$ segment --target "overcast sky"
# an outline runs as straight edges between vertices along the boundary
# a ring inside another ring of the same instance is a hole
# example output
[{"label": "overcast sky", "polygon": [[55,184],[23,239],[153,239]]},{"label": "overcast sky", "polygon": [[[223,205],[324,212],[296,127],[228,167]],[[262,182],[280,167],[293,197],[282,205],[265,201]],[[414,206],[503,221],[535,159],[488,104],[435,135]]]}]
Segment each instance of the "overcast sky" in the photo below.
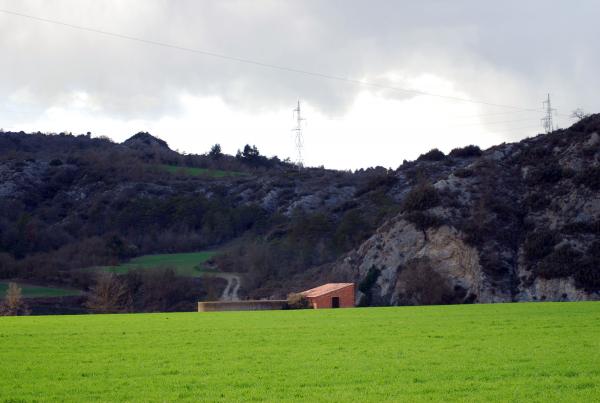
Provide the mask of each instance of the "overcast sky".
[{"label": "overcast sky", "polygon": [[[202,153],[218,142],[231,154],[246,143],[255,144],[263,154],[295,158],[292,109],[299,97],[307,120],[304,130],[304,157],[306,165],[348,169],[380,165],[395,168],[405,159],[412,159],[435,146],[445,151],[472,143],[484,147],[529,137],[541,131],[541,112],[522,109],[540,109],[548,91],[560,115],[555,117],[561,128],[570,125],[569,113],[578,106],[589,112],[600,112],[600,46],[599,1],[462,1],[236,0],[195,1],[123,0],[0,0],[0,9],[137,38],[279,66],[380,85],[376,87],[268,68],[71,28],[0,12],[0,126],[6,130],[90,132],[121,141],[139,131],[147,131],[167,141],[172,148],[191,153]],[[478,103],[392,90],[387,86],[483,102]],[[484,103],[511,105],[518,109],[489,106]]]}]

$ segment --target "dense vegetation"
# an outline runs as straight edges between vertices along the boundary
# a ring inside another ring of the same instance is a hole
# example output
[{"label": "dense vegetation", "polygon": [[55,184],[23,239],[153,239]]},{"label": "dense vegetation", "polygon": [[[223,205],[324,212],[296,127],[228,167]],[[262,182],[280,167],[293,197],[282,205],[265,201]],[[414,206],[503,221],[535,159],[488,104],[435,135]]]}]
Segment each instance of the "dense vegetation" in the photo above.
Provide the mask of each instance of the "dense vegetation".
[{"label": "dense vegetation", "polygon": [[191,313],[57,316],[0,318],[0,337],[5,348],[0,349],[0,401],[396,401],[529,401],[534,402],[595,401],[600,394],[600,303],[563,303],[509,304],[225,313]]},{"label": "dense vegetation", "polygon": [[[139,133],[122,144],[116,144],[107,139],[92,138],[88,135],[0,133],[0,176],[5,180],[0,191],[0,279],[18,279],[35,283],[91,290],[97,280],[96,271],[80,269],[91,267],[123,267],[112,271],[122,275],[130,269],[151,267],[174,270],[177,275],[198,275],[167,258],[163,261],[140,261],[140,255],[188,253],[219,247],[225,252],[215,260],[220,270],[243,272],[247,279],[245,288],[249,291],[301,272],[309,267],[331,261],[363,240],[387,217],[394,213],[394,204],[381,191],[392,184],[385,179],[386,169],[370,170],[358,175],[321,169],[305,169],[301,172],[292,164],[261,155],[256,147],[247,145],[234,156],[224,155],[217,144],[205,155],[182,155],[170,150],[165,142],[146,133]],[[309,211],[291,206],[299,192],[309,193],[329,182],[358,187],[364,203],[346,206],[335,212]],[[263,203],[264,192],[278,190],[276,203],[288,205],[289,213]],[[206,289],[220,284],[205,281],[199,294],[189,296],[188,304],[206,294],[218,295],[218,290]],[[189,290],[182,288],[180,295],[189,295]],[[205,259],[187,265],[196,267]],[[175,301],[173,306],[179,306],[184,301]]]}]

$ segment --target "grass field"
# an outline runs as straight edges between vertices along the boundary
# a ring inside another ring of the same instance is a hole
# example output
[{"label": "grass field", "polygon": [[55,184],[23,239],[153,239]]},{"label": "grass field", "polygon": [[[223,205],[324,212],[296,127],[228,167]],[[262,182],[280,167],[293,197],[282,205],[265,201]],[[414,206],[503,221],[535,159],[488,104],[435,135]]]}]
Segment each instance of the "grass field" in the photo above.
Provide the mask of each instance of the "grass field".
[{"label": "grass field", "polygon": [[289,311],[18,317],[0,318],[0,401],[177,401],[345,401],[525,401],[529,402],[596,401],[600,398],[600,303],[511,304]]},{"label": "grass field", "polygon": [[207,269],[204,267],[204,263],[217,253],[213,251],[203,251],[201,252],[166,254],[145,255],[130,260],[129,262],[115,266],[104,266],[96,267],[97,270],[103,270],[120,274],[124,274],[133,269],[144,269],[160,267],[169,267],[174,269],[177,274],[181,276],[196,277],[201,276]]},{"label": "grass field", "polygon": [[215,178],[219,178],[246,175],[242,172],[218,170],[202,168],[192,167],[185,167],[169,165],[160,165],[160,168],[165,170],[170,173],[174,174],[190,176],[202,176]]},{"label": "grass field", "polygon": [[[25,298],[58,297],[67,296],[71,296],[78,295],[82,292],[76,290],[72,290],[50,287],[45,287],[29,285],[25,284],[17,283],[22,290],[22,296]],[[0,298],[4,298],[5,295],[8,288],[8,282],[0,282]]]}]

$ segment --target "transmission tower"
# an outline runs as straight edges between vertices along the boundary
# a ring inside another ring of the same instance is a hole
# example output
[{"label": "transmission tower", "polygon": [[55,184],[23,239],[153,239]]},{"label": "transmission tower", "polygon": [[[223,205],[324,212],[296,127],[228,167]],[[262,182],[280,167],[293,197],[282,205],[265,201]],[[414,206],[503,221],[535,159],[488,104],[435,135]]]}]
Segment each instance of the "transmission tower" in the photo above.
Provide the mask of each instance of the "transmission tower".
[{"label": "transmission tower", "polygon": [[297,153],[297,157],[296,162],[299,168],[303,166],[303,159],[302,155],[303,141],[302,131],[305,118],[303,118],[301,114],[301,109],[300,102],[298,99],[296,108],[293,111],[296,124],[292,130],[294,133],[295,141],[295,145]]},{"label": "transmission tower", "polygon": [[551,103],[550,94],[547,95],[547,100],[543,101],[543,108],[546,115],[541,119],[543,127],[546,133],[551,133],[554,129],[553,120],[553,116],[555,109],[551,107]]}]

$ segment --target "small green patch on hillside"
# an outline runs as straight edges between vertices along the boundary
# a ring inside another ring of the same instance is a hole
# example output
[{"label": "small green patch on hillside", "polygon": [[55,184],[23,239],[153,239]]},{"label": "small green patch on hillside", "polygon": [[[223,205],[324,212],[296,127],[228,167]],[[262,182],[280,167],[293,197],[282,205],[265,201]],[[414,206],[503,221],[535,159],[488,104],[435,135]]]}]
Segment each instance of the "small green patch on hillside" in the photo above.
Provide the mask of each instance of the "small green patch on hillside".
[{"label": "small green patch on hillside", "polygon": [[203,168],[193,167],[189,167],[169,165],[160,165],[160,168],[170,173],[178,175],[191,176],[199,176],[215,178],[231,177],[236,176],[241,176],[246,174],[242,172],[218,170]]},{"label": "small green patch on hillside", "polygon": [[[80,294],[80,291],[76,290],[72,290],[52,287],[46,287],[30,285],[19,283],[17,283],[22,290],[22,296],[25,298],[41,298],[52,297],[75,296]],[[4,298],[6,294],[8,287],[9,282],[0,282],[0,298]]]},{"label": "small green patch on hillside", "polygon": [[146,269],[162,267],[165,268],[173,268],[177,275],[191,277],[198,277],[208,270],[204,264],[207,260],[214,256],[216,252],[212,251],[203,251],[201,252],[166,254],[145,255],[129,260],[131,261],[115,266],[107,266],[97,267],[96,269],[108,271],[115,273],[122,274],[126,273],[134,269]]},{"label": "small green patch on hillside", "polygon": [[384,402],[593,402],[600,396],[600,302],[577,303],[535,303],[280,311],[14,317],[0,318],[0,401],[145,402],[199,401],[204,402]]}]

